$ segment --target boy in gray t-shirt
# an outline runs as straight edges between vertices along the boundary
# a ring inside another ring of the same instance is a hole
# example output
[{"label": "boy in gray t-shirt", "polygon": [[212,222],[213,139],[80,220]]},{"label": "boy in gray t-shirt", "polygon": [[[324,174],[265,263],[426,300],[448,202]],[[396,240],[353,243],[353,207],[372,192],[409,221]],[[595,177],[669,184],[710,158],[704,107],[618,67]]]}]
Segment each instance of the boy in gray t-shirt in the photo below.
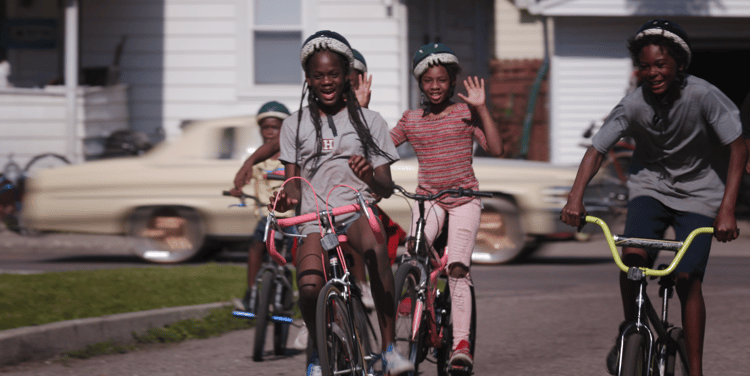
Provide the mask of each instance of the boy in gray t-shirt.
[{"label": "boy in gray t-shirt", "polygon": [[[629,200],[624,236],[646,238],[662,238],[668,227],[673,227],[678,240],[684,240],[689,232],[698,227],[714,227],[716,238],[722,242],[737,239],[738,231],[734,212],[741,176],[748,154],[742,139],[738,108],[723,94],[707,81],[685,74],[692,54],[686,33],[672,21],[660,19],[647,22],[629,42],[628,48],[644,84],[625,97],[612,111],[583,157],[575,182],[560,216],[563,222],[579,227],[586,212],[582,200],[584,190],[599,168],[607,153],[620,138],[627,135],[636,141],[628,182]],[[675,288],[680,299],[690,375],[702,375],[702,354],[705,325],[705,307],[701,287],[711,245],[711,236],[698,236],[675,271]],[[621,327],[636,320],[635,296],[638,284],[619,274],[625,319]],[[622,248],[622,258],[625,265],[641,267],[652,265],[657,252],[634,248]],[[615,375],[619,350],[619,339],[607,358],[608,371]]]}]

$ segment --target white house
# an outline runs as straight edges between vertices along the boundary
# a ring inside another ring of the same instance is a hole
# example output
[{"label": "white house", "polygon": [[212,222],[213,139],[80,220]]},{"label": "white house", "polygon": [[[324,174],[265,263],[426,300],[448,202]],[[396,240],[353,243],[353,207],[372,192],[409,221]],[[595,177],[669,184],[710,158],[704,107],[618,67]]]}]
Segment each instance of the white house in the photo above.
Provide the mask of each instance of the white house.
[{"label": "white house", "polygon": [[579,163],[585,149],[579,146],[582,133],[590,123],[604,118],[623,96],[628,88],[632,65],[626,47],[626,40],[633,36],[642,24],[652,18],[669,18],[681,25],[687,32],[692,43],[693,59],[688,72],[712,82],[739,104],[750,89],[750,70],[746,69],[750,57],[750,1],[742,0],[526,0],[524,6],[532,14],[551,18],[554,24],[550,76],[551,162],[561,164]]},{"label": "white house", "polygon": [[[419,98],[410,72],[411,58],[419,45],[437,40],[451,46],[459,56],[465,73],[487,77],[489,61],[504,42],[494,36],[496,8],[493,0],[136,0],[35,0],[31,1],[6,1],[0,15],[4,25],[13,25],[15,38],[28,37],[31,41],[0,45],[0,59],[10,61],[9,87],[0,90],[0,135],[0,157],[14,152],[16,160],[22,162],[41,152],[57,152],[82,161],[84,138],[104,137],[123,124],[156,137],[161,131],[168,140],[180,135],[180,123],[190,120],[253,113],[267,100],[279,100],[293,110],[299,109],[303,76],[299,62],[299,48],[303,40],[317,30],[328,29],[341,33],[364,55],[374,79],[371,105],[393,126],[405,109],[418,105]],[[98,72],[91,67],[103,67],[119,73],[121,86],[113,88],[124,100],[112,99],[113,107],[94,113],[105,119],[90,118],[93,112],[86,109],[86,93],[98,90],[90,87],[82,89],[69,81],[67,86],[59,85],[64,77],[77,75],[76,60],[84,72]],[[525,13],[526,28],[539,28],[538,20]],[[112,68],[119,42],[123,48],[117,69]],[[2,115],[21,104],[22,110],[14,116]],[[497,0],[505,8],[510,0]],[[52,91],[59,97],[49,99]]]}]

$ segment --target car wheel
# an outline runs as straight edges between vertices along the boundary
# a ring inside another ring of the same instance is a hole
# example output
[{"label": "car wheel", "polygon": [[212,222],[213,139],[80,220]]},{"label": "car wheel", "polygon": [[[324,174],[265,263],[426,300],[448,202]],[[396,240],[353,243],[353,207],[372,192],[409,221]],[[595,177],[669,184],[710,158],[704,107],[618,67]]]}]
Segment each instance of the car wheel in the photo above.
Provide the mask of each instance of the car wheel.
[{"label": "car wheel", "polygon": [[483,207],[481,218],[481,222],[471,262],[481,264],[502,264],[511,262],[523,255],[526,244],[526,238],[521,224],[520,213],[516,204],[509,199],[496,197],[491,199],[482,199]]},{"label": "car wheel", "polygon": [[205,240],[205,231],[200,216],[191,209],[175,207],[157,207],[155,208],[139,208],[130,216],[128,234],[136,237],[134,251],[136,255],[147,261],[157,263],[179,263],[198,257]]}]

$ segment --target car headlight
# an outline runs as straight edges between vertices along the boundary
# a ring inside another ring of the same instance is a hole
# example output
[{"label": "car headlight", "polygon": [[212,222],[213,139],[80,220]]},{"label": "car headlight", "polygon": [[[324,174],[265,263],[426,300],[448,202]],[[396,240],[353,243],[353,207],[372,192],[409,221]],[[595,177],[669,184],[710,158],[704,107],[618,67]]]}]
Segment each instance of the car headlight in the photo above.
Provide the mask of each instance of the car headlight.
[{"label": "car headlight", "polygon": [[545,188],[542,192],[543,198],[543,202],[548,205],[562,208],[567,202],[568,196],[572,187],[566,187],[556,186]]}]

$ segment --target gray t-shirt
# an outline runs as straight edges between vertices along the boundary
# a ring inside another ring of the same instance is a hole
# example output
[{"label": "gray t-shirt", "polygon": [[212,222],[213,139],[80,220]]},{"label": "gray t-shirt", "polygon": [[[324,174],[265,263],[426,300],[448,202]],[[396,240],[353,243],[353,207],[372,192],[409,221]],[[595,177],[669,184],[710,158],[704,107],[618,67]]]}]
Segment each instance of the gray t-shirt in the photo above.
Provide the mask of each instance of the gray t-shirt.
[{"label": "gray t-shirt", "polygon": [[[326,116],[322,116],[322,140],[321,155],[316,161],[314,157],[317,145],[315,128],[308,108],[304,108],[298,134],[298,113],[296,112],[284,120],[281,131],[280,140],[281,155],[279,159],[285,163],[292,163],[300,166],[300,175],[311,183],[316,193],[319,209],[323,210],[329,191],[334,187],[341,184],[347,184],[362,192],[365,199],[370,203],[374,200],[370,188],[355,175],[347,163],[352,155],[364,155],[364,149],[359,137],[350,119],[346,108],[331,117],[335,127],[335,135]],[[379,113],[363,108],[364,120],[375,143],[391,157],[391,161],[370,151],[369,160],[374,168],[398,160],[398,154],[389,134],[387,124]],[[356,203],[356,193],[345,186],[335,190],[329,199],[329,207],[336,207]],[[301,214],[316,212],[315,196],[307,183],[302,182]],[[300,234],[308,234],[319,230],[318,222],[299,225]],[[337,225],[344,223],[354,215],[349,215],[336,218]]]},{"label": "gray t-shirt", "polygon": [[672,105],[661,105],[651,92],[642,87],[627,95],[611,112],[600,130],[592,139],[593,147],[601,153],[607,153],[622,136],[632,136],[636,145],[628,181],[629,197],[650,196],[672,209],[715,217],[723,197],[728,161],[725,146],[737,139],[741,134],[739,111],[730,99],[714,86],[702,79],[689,75],[679,97]]}]

